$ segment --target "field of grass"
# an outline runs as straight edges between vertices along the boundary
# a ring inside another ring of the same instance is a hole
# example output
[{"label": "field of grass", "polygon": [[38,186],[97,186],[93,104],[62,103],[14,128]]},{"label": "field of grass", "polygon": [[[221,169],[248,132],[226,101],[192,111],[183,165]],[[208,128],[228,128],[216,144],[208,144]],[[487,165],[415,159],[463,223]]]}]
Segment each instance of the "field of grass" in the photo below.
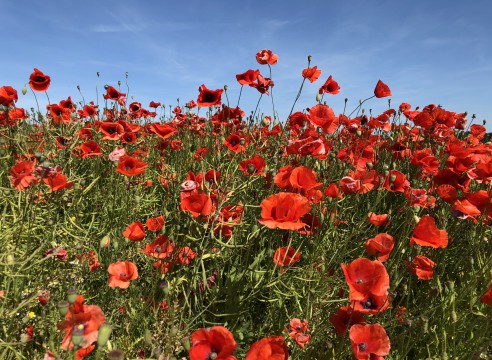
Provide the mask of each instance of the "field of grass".
[{"label": "field of grass", "polygon": [[[331,77],[321,86],[313,107],[292,110],[288,119],[277,119],[273,100],[271,116],[259,116],[256,110],[225,106],[226,89],[211,90],[202,84],[197,100],[167,108],[153,102],[149,106],[127,101],[123,88],[106,86],[103,98],[75,104],[70,98],[25,112],[16,90],[6,85],[0,91],[0,359],[277,359],[486,359],[492,356],[492,230],[492,147],[482,125],[472,124],[467,114],[453,112],[432,104],[418,110],[405,103],[391,108],[389,87],[379,80],[373,95],[354,108],[335,115],[324,97],[338,94],[338,85]],[[265,50],[256,55],[267,76],[252,70],[236,76],[244,91],[259,91],[259,97],[273,96],[272,68],[277,56]],[[36,69],[28,83],[38,104],[51,84],[49,76]],[[378,115],[363,110],[366,103],[388,101],[388,110]],[[321,74],[309,63],[302,73],[304,81],[315,81]]]}]

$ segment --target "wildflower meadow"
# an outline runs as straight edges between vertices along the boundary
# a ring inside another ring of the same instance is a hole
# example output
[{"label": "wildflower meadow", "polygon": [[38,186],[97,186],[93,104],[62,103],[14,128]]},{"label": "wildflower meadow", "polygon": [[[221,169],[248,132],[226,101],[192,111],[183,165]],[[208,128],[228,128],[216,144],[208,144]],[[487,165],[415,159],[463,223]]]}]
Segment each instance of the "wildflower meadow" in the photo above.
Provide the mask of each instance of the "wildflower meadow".
[{"label": "wildflower meadow", "polygon": [[[230,99],[227,86],[217,89],[198,83],[197,98],[169,105],[158,98],[146,105],[128,97],[127,81],[102,86],[91,95],[68,94],[66,99],[50,99],[48,92],[60,82],[38,68],[26,76],[26,86],[20,90],[0,83],[0,359],[188,359],[192,360],[385,359],[489,359],[492,355],[492,144],[484,126],[466,113],[454,112],[433,103],[421,108],[391,102],[391,85],[374,77],[374,89],[360,89],[361,101],[337,114],[329,104],[341,90],[335,75],[326,74],[308,57],[306,67],[298,72],[299,93],[287,118],[279,118],[275,104],[275,68],[280,56],[266,49],[251,57],[251,69],[231,76],[231,82],[243,92],[258,93],[258,103],[254,109],[241,109],[241,97]],[[297,101],[306,84],[318,82],[310,108],[298,108]],[[38,104],[30,110],[20,107],[28,96]],[[388,105],[383,113],[373,114],[371,103]]]}]

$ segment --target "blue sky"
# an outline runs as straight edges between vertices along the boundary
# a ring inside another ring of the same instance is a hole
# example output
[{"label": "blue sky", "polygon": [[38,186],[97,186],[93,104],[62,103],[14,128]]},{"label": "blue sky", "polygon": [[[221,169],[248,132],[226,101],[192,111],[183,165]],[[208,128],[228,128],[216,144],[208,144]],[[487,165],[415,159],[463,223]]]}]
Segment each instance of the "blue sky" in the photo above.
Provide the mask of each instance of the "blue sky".
[{"label": "blue sky", "polygon": [[[268,77],[268,67],[257,64],[255,57],[257,51],[267,48],[279,55],[279,63],[271,68],[275,86],[273,92],[276,108],[282,119],[288,115],[302,80],[300,71],[307,66],[307,55],[313,55],[312,64],[323,70],[320,79],[312,84],[306,83],[296,111],[314,105],[317,90],[331,74],[341,87],[340,94],[324,96],[327,103],[338,113],[342,112],[345,98],[349,98],[348,109],[354,108],[360,99],[371,96],[379,78],[391,87],[393,106],[408,101],[412,106],[438,104],[451,111],[476,113],[478,124],[488,118],[487,130],[492,131],[492,2],[488,0],[468,1],[361,1],[232,1],[92,1],[14,1],[0,0],[2,12],[2,52],[0,72],[0,86],[11,85],[20,92],[35,67],[51,76],[52,83],[48,93],[53,103],[71,96],[76,101],[83,100],[77,90],[79,84],[86,101],[96,100],[96,84],[100,94],[105,83],[117,87],[118,80],[123,81],[122,91],[126,93],[125,72],[129,74],[130,97],[146,106],[152,100],[175,106],[177,97],[183,103],[196,98],[201,83],[214,90],[228,84],[231,106],[236,104],[240,87],[234,76],[249,69],[258,69]],[[247,114],[254,109],[260,94],[253,88],[245,87],[240,106]],[[365,108],[377,114],[387,108],[387,99],[372,99]],[[28,108],[35,105],[32,92],[20,96],[18,106]],[[272,110],[270,98],[263,97],[259,106],[263,112],[270,115]],[[46,97],[42,94],[37,96],[42,104],[46,104]]]}]

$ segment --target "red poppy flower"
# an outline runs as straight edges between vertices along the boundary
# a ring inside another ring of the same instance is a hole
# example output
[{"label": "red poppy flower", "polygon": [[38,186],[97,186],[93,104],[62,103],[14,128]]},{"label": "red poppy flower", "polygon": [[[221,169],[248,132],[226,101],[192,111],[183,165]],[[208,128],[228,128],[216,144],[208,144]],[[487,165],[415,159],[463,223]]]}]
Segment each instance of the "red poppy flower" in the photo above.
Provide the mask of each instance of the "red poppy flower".
[{"label": "red poppy flower", "polygon": [[352,302],[352,306],[354,310],[359,312],[362,314],[377,314],[383,312],[388,309],[391,301],[390,297],[387,295],[376,295],[369,293],[362,299],[357,300]]},{"label": "red poppy flower", "polygon": [[248,144],[248,142],[246,138],[242,138],[237,134],[231,134],[224,140],[224,144],[232,151],[236,153],[238,153],[244,150]]},{"label": "red poppy flower", "polygon": [[30,79],[29,84],[32,90],[40,92],[42,91],[46,91],[49,87],[50,83],[50,77],[39,70],[35,68],[34,67],[34,72],[30,75]]},{"label": "red poppy flower", "polygon": [[250,159],[242,161],[239,164],[239,169],[245,173],[247,175],[259,175],[264,176],[265,174],[261,171],[265,169],[266,165],[265,161],[262,156],[261,156],[257,154]]},{"label": "red poppy flower", "polygon": [[118,140],[120,137],[124,132],[125,131],[123,126],[119,123],[117,123],[109,121],[98,122],[99,128],[99,130],[104,134],[103,139],[104,140]]},{"label": "red poppy flower", "polygon": [[23,190],[27,188],[32,184],[36,184],[38,180],[37,177],[33,176],[32,174],[35,168],[35,162],[27,161],[20,161],[15,164],[10,170],[11,184],[18,190]]},{"label": "red poppy flower", "polygon": [[343,197],[343,196],[340,192],[339,188],[338,187],[335,183],[330,183],[328,187],[324,190],[323,194],[330,198],[335,198],[342,199]]},{"label": "red poppy flower", "polygon": [[196,193],[181,199],[181,208],[183,211],[187,211],[191,212],[192,216],[195,218],[201,215],[205,216],[210,215],[214,210],[214,208],[211,197],[205,193]]},{"label": "red poppy flower", "polygon": [[407,180],[406,175],[396,170],[391,170],[385,180],[384,184],[384,188],[389,191],[392,192],[404,192],[406,188],[410,186],[410,182]]},{"label": "red poppy flower", "polygon": [[59,330],[65,333],[61,346],[65,350],[71,350],[74,346],[72,342],[72,333],[75,328],[83,330],[84,343],[83,348],[87,348],[88,347],[97,340],[99,327],[105,322],[105,315],[99,306],[95,305],[83,305],[84,297],[79,295],[73,305],[70,305],[70,309],[67,313],[64,321],[58,323],[57,326]]},{"label": "red poppy flower", "polygon": [[290,180],[290,176],[292,172],[292,166],[291,168],[290,164],[279,169],[277,173],[274,178],[274,182],[279,188],[283,189],[292,190]]},{"label": "red poppy flower", "polygon": [[307,116],[307,118],[313,125],[321,127],[325,133],[330,134],[334,132],[338,128],[339,124],[339,118],[335,115],[333,110],[327,105],[321,104],[317,104],[317,105],[309,109],[309,113]]},{"label": "red poppy flower", "polygon": [[120,136],[120,140],[122,143],[129,144],[135,143],[137,139],[137,135],[133,132],[125,132]]},{"label": "red poppy flower", "polygon": [[166,123],[162,124],[154,123],[150,126],[150,131],[156,134],[159,138],[164,139],[166,139],[173,135],[177,130],[173,127],[170,125]]},{"label": "red poppy flower", "polygon": [[148,164],[144,161],[138,159],[127,155],[125,155],[119,159],[117,169],[116,167],[116,171],[126,176],[132,177],[141,174],[145,173]]},{"label": "red poppy flower", "polygon": [[433,278],[433,268],[435,267],[435,263],[430,259],[426,257],[421,255],[417,255],[414,259],[411,264],[405,263],[409,268],[411,272],[417,276],[421,280],[429,280]]},{"label": "red poppy flower", "polygon": [[67,178],[64,174],[60,173],[55,173],[54,175],[43,178],[43,182],[46,184],[50,186],[50,192],[65,189],[71,189],[74,184],[73,180],[69,182]]},{"label": "red poppy flower", "polygon": [[212,326],[214,327],[200,329],[194,332],[191,336],[192,345],[189,352],[190,360],[206,360],[210,359],[223,360],[238,360],[233,356],[231,355],[234,351],[236,347],[236,343],[232,334],[229,330],[222,326]]},{"label": "red poppy flower", "polygon": [[151,231],[156,232],[160,230],[164,225],[164,218],[162,215],[154,218],[150,218],[146,220],[146,225],[148,230]]},{"label": "red poppy flower", "polygon": [[349,331],[349,335],[354,355],[358,359],[372,359],[372,355],[383,356],[388,355],[390,351],[390,340],[384,328],[379,324],[378,323],[371,325],[366,325],[356,324],[351,327]]},{"label": "red poppy flower", "polygon": [[252,69],[248,70],[244,73],[236,75],[236,78],[240,85],[253,85],[261,71],[257,70],[250,70]]},{"label": "red poppy flower", "polygon": [[153,108],[157,108],[161,106],[161,103],[159,102],[152,101],[149,103],[149,107]]},{"label": "red poppy flower", "polygon": [[145,236],[145,230],[143,224],[140,222],[136,221],[127,226],[125,230],[122,232],[123,236],[132,241],[141,241]]},{"label": "red poppy flower", "polygon": [[375,88],[374,93],[377,98],[392,96],[391,92],[388,86],[380,80],[379,80]]},{"label": "red poppy flower", "polygon": [[13,106],[15,101],[16,103],[18,99],[18,95],[17,92],[13,87],[9,86],[2,86],[0,89],[0,105],[7,106]]},{"label": "red poppy flower", "polygon": [[264,65],[266,64],[273,65],[277,64],[278,59],[278,55],[277,54],[273,54],[271,50],[265,49],[264,50],[260,50],[256,55],[256,59],[258,63]]},{"label": "red poppy flower", "polygon": [[109,286],[112,288],[118,287],[122,289],[126,289],[130,286],[130,281],[137,279],[138,275],[138,270],[136,265],[130,261],[118,261],[118,262],[110,264],[108,268],[108,273],[110,274],[109,281]]},{"label": "red poppy flower", "polygon": [[295,249],[296,248],[290,247],[281,247],[283,248],[279,248],[275,251],[274,258],[274,263],[279,267],[289,266],[292,265],[300,260],[301,255],[302,254]]},{"label": "red poppy flower", "polygon": [[338,309],[336,313],[330,316],[329,319],[330,323],[335,327],[335,331],[337,332],[338,336],[343,337],[352,325],[357,324],[366,324],[365,319],[360,312],[353,310],[352,306],[345,306]]},{"label": "red poppy flower", "polygon": [[261,94],[265,94],[269,95],[269,88],[273,88],[274,86],[274,82],[269,78],[264,78],[261,74],[257,76],[256,83],[250,84],[250,86],[256,88]]},{"label": "red poppy flower", "polygon": [[300,191],[304,193],[311,189],[319,189],[322,185],[322,183],[316,183],[316,174],[311,168],[304,166],[300,166],[302,167],[297,167],[291,171],[289,177],[290,187],[296,190]]},{"label": "red poppy flower", "polygon": [[488,290],[485,294],[481,296],[481,301],[486,304],[490,306],[492,306],[492,284],[490,284]]},{"label": "red poppy flower", "polygon": [[376,214],[372,212],[370,212],[367,219],[370,223],[376,226],[388,226],[390,225],[389,216],[388,214]]},{"label": "red poppy flower", "polygon": [[372,238],[368,239],[365,245],[366,252],[370,255],[377,255],[377,259],[382,262],[386,261],[388,259],[391,252],[394,246],[394,238],[390,235],[385,233],[381,233]]},{"label": "red poppy flower", "polygon": [[446,248],[448,244],[448,235],[446,230],[439,230],[436,225],[433,217],[428,215],[424,215],[419,221],[415,228],[410,241],[410,246],[416,243],[422,246],[429,246],[435,248]]},{"label": "red poppy flower", "polygon": [[287,347],[282,336],[271,336],[262,339],[252,344],[246,355],[245,360],[288,360],[289,356],[289,352]]},{"label": "red poppy flower", "polygon": [[142,251],[145,254],[150,257],[162,259],[170,258],[175,246],[173,242],[167,236],[163,234],[159,234],[155,239],[153,243],[146,245]]},{"label": "red poppy flower", "polygon": [[180,263],[185,265],[189,265],[191,260],[193,260],[197,255],[197,253],[193,251],[190,247],[186,246],[182,248],[181,248],[176,261],[176,263]]},{"label": "red poppy flower", "polygon": [[99,156],[102,156],[102,151],[99,145],[96,141],[92,140],[90,140],[85,142],[79,146],[80,154],[81,157],[83,158]]},{"label": "red poppy flower", "polygon": [[198,149],[193,156],[194,159],[197,160],[202,160],[206,155],[209,151],[208,151],[207,147],[203,146]]},{"label": "red poppy flower", "polygon": [[308,324],[306,320],[301,320],[297,318],[293,318],[289,324],[290,330],[285,329],[285,331],[289,331],[289,337],[295,340],[298,346],[304,349],[311,339],[311,335],[306,333],[309,332]]},{"label": "red poppy flower", "polygon": [[302,77],[307,79],[312,83],[318,79],[321,73],[321,70],[316,68],[318,67],[317,66],[313,66],[315,67],[303,69],[302,73]]},{"label": "red poppy flower", "polygon": [[107,86],[106,89],[106,94],[103,95],[103,98],[106,99],[117,101],[127,96],[126,95],[126,94],[120,92],[113,87],[111,86]]},{"label": "red poppy flower", "polygon": [[270,196],[261,202],[261,206],[262,210],[261,215],[262,219],[258,220],[258,222],[272,229],[277,228],[288,230],[298,230],[304,227],[306,224],[300,221],[300,218],[310,211],[310,207],[308,199],[299,194],[289,193],[279,193]]},{"label": "red poppy flower", "polygon": [[216,105],[221,105],[221,96],[223,92],[223,89],[212,90],[208,89],[205,85],[202,84],[199,88],[199,93],[197,101],[198,106],[201,107],[208,107]]},{"label": "red poppy flower", "polygon": [[318,92],[320,93],[318,94],[327,93],[334,95],[339,93],[340,87],[336,81],[332,79],[332,78],[331,74],[329,77],[323,85],[324,86],[321,86]]},{"label": "red poppy flower", "polygon": [[350,300],[360,300],[365,298],[367,294],[371,293],[378,296],[386,295],[389,285],[389,276],[385,267],[380,261],[376,260],[372,261],[365,258],[360,258],[351,262],[349,265],[341,264],[347,283],[350,289]]},{"label": "red poppy flower", "polygon": [[361,186],[360,180],[354,178],[349,176],[348,176],[341,178],[339,184],[341,191],[345,194],[352,194],[356,193],[360,190]]}]

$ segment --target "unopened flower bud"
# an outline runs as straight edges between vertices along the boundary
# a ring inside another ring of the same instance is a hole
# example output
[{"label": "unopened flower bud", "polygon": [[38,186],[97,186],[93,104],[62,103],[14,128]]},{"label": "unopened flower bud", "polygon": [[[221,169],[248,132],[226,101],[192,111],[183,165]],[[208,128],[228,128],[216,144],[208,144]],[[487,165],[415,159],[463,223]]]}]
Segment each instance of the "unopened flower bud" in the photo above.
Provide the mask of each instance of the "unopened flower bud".
[{"label": "unopened flower bud", "polygon": [[185,337],[181,339],[181,342],[183,346],[186,351],[189,351],[191,346],[190,341],[191,340],[187,337]]},{"label": "unopened flower bud", "polygon": [[22,344],[26,344],[29,340],[29,336],[26,334],[24,333],[20,335],[20,341]]},{"label": "unopened flower bud", "polygon": [[25,95],[26,95],[27,91],[27,89],[25,85],[22,89],[22,94]]},{"label": "unopened flower bud", "polygon": [[451,323],[456,323],[457,321],[457,315],[455,311],[454,310],[451,312],[450,319]]},{"label": "unopened flower bud", "polygon": [[317,93],[316,96],[316,102],[318,102],[318,104],[321,100],[321,94]]},{"label": "unopened flower bud", "polygon": [[124,352],[122,350],[118,349],[114,349],[108,353],[108,360],[124,360],[125,356]]},{"label": "unopened flower bud", "polygon": [[395,174],[391,174],[390,179],[390,183],[394,183],[394,182],[396,179],[396,175]]},{"label": "unopened flower bud", "polygon": [[67,299],[70,304],[76,303],[75,302],[77,298],[77,293],[76,289],[72,288],[70,288],[67,292]]},{"label": "unopened flower bud", "polygon": [[72,334],[72,339],[71,337],[72,342],[75,346],[79,346],[82,342],[83,341],[84,329],[84,325],[82,324],[80,324],[74,327]]},{"label": "unopened flower bud", "polygon": [[15,259],[13,255],[12,254],[8,254],[6,259],[7,265],[13,265],[15,263]]},{"label": "unopened flower bud", "polygon": [[57,307],[59,312],[62,317],[65,317],[68,312],[69,308],[69,304],[68,301],[64,300],[61,301],[57,303]]},{"label": "unopened flower bud", "polygon": [[100,248],[107,248],[109,246],[110,242],[110,237],[107,235],[105,235],[100,241]]},{"label": "unopened flower bud", "polygon": [[102,347],[106,345],[109,339],[112,332],[112,327],[109,323],[105,322],[99,328],[97,341],[98,347]]},{"label": "unopened flower bud", "polygon": [[149,329],[145,329],[144,334],[144,341],[147,345],[151,345],[152,343],[152,334],[150,330]]}]

